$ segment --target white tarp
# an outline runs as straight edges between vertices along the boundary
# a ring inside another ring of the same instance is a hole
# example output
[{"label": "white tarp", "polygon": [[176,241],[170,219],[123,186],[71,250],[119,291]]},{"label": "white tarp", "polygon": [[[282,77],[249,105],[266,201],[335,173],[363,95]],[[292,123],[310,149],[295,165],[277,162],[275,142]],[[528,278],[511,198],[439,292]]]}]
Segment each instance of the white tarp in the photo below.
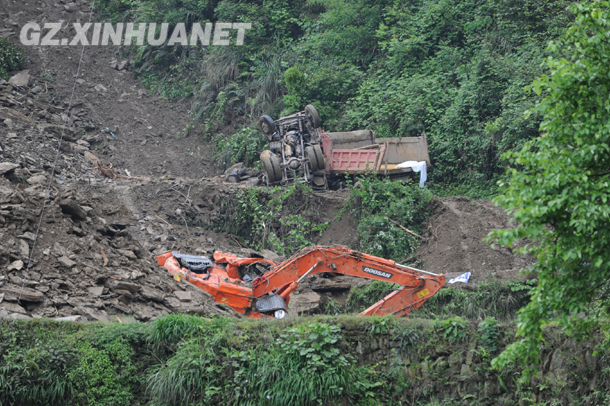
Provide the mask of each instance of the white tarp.
[{"label": "white tarp", "polygon": [[420,172],[420,187],[423,188],[426,181],[427,180],[426,161],[407,161],[397,165],[398,168],[404,168],[411,167],[414,172]]},{"label": "white tarp", "polygon": [[468,281],[471,275],[471,272],[467,272],[454,278],[448,281],[449,284],[452,284],[458,282],[468,283]]}]

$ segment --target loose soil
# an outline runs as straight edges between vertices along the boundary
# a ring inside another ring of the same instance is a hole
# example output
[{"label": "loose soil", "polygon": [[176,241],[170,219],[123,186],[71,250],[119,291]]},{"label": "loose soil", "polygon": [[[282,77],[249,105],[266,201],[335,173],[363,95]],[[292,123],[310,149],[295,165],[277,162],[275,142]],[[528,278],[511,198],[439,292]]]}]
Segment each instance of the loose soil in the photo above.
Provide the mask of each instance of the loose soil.
[{"label": "loose soil", "polygon": [[[228,308],[216,304],[209,295],[189,284],[175,282],[165,270],[157,266],[155,256],[174,249],[193,254],[211,254],[215,249],[246,255],[252,251],[223,229],[223,213],[238,189],[246,186],[223,183],[220,171],[212,165],[211,147],[196,135],[201,129],[195,124],[190,135],[183,131],[191,122],[188,101],[173,104],[148,93],[136,76],[127,58],[121,56],[117,47],[86,47],[71,109],[68,108],[82,47],[27,47],[29,83],[19,86],[0,81],[0,318],[68,318],[75,320],[124,321],[130,319],[146,321],[174,311],[240,316]],[[429,271],[457,274],[471,270],[475,281],[488,275],[499,278],[512,277],[527,261],[513,256],[506,249],[492,250],[480,240],[492,229],[509,225],[509,217],[489,202],[457,198],[437,199],[428,230],[429,239],[415,255]],[[20,29],[27,21],[88,22],[90,13],[84,2],[42,0],[33,2],[6,1],[0,13],[0,34],[17,43]],[[357,246],[357,224],[349,212],[340,213],[350,194],[346,190],[316,194],[321,220],[330,224],[316,244]],[[347,277],[315,277],[305,282],[290,304],[294,313],[315,311],[328,295],[343,301],[352,285],[363,281]],[[55,158],[62,132],[64,136],[56,166]],[[40,211],[44,206],[44,216],[38,229]],[[61,129],[67,118],[67,129]]]}]

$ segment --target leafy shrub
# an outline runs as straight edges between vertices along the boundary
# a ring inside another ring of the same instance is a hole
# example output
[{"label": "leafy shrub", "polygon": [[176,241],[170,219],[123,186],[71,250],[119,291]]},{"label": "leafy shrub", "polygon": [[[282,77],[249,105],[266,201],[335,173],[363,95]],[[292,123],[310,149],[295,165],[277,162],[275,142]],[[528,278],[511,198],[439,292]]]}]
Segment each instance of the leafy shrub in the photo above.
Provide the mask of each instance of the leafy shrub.
[{"label": "leafy shrub", "polygon": [[358,384],[357,370],[354,366],[354,359],[342,353],[336,346],[341,338],[340,327],[322,323],[311,323],[286,329],[277,340],[267,354],[261,354],[253,359],[248,370],[248,379],[240,383],[243,387],[240,404],[249,405],[307,405],[333,402],[342,398],[356,395],[363,386]]},{"label": "leafy shrub", "polygon": [[215,157],[218,161],[225,169],[236,163],[243,162],[245,167],[259,166],[259,156],[262,150],[266,149],[267,143],[267,139],[261,132],[253,128],[243,128],[231,136],[223,138],[219,138],[215,148]]},{"label": "leafy shrub", "polygon": [[489,351],[494,352],[498,350],[499,346],[499,338],[498,321],[493,317],[488,317],[479,323],[478,327],[478,331],[481,335],[481,345]]},{"label": "leafy shrub", "polygon": [[0,38],[0,78],[8,79],[9,73],[17,70],[21,69],[25,62],[25,58],[20,48],[5,38]]},{"label": "leafy shrub", "polygon": [[315,201],[312,197],[312,188],[308,185],[297,183],[296,185],[285,187],[278,187],[271,190],[249,188],[238,191],[231,212],[227,214],[230,219],[231,232],[248,239],[248,242],[257,248],[268,248],[283,255],[292,253],[312,244],[312,239],[322,233],[329,224],[319,222],[319,215],[314,208]]},{"label": "leafy shrub", "polygon": [[60,342],[38,342],[33,347],[27,348],[15,346],[6,352],[0,370],[0,402],[11,404],[63,404],[76,396],[78,388],[68,374],[77,357],[76,351],[72,348],[64,345]]},{"label": "leafy shrub", "polygon": [[421,233],[422,227],[430,214],[429,204],[432,199],[431,193],[410,182],[393,182],[388,179],[368,178],[364,177],[358,180],[362,184],[361,188],[352,188],[348,205],[358,220],[358,233],[360,248],[370,254],[399,261],[403,261],[411,255],[419,245],[418,239],[394,224],[390,219],[417,233]]},{"label": "leafy shrub", "polygon": [[118,338],[101,348],[96,348],[89,343],[84,343],[79,346],[79,363],[69,374],[70,380],[77,383],[82,390],[77,397],[89,405],[96,406],[130,406],[134,398],[132,386],[138,382],[137,369],[132,360],[135,354],[134,350],[124,339]]},{"label": "leafy shrub", "polygon": [[434,324],[434,329],[442,333],[444,338],[451,342],[456,342],[465,341],[468,337],[468,321],[462,317],[456,316],[455,317],[440,321],[441,320],[436,320]]}]

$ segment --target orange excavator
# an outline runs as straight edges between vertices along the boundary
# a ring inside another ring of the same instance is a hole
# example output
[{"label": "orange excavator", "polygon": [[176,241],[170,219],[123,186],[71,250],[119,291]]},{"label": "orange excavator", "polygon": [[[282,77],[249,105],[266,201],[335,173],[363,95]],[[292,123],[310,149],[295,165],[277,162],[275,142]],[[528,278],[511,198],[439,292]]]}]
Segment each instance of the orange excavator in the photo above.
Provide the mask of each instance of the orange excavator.
[{"label": "orange excavator", "polygon": [[445,275],[436,274],[399,264],[393,261],[359,252],[343,247],[326,247],[316,246],[304,249],[289,259],[278,264],[262,257],[243,258],[230,254],[215,251],[212,262],[208,257],[187,255],[176,252],[169,252],[158,256],[158,264],[168,270],[177,281],[187,281],[211,294],[216,302],[226,304],[238,312],[252,318],[274,317],[280,319],[285,317],[291,294],[298,288],[300,282],[309,275],[320,273],[330,273],[347,275],[399,284],[399,288],[361,313],[361,315],[388,315],[407,316],[412,309],[418,308],[444,285]]}]

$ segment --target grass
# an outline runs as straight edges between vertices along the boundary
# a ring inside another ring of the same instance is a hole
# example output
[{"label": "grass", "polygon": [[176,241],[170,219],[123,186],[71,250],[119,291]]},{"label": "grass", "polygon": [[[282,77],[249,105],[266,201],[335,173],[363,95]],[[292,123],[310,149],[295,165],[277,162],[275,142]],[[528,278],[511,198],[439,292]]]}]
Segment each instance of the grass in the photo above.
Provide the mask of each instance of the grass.
[{"label": "grass", "polygon": [[[321,315],[280,320],[262,320],[213,318],[185,315],[170,315],[149,323],[78,323],[39,321],[0,321],[0,403],[10,405],[82,404],[91,405],[128,405],[137,403],[155,405],[285,405],[347,404],[366,405],[415,404],[404,394],[415,393],[420,404],[437,401],[446,404],[451,399],[447,395],[420,387],[424,377],[420,366],[425,363],[430,367],[425,380],[430,388],[442,385],[453,387],[460,372],[446,366],[451,358],[459,360],[475,345],[471,368],[473,379],[501,387],[501,393],[514,393],[514,403],[532,390],[516,391],[518,369],[494,372],[489,361],[514,337],[514,325],[489,318],[479,324],[458,316],[430,318],[361,317],[351,314],[336,316]],[[559,328],[550,328],[545,331],[548,347],[543,350],[547,355],[559,348],[564,352],[577,351],[574,345]],[[484,398],[481,387],[468,385],[464,389],[472,399],[490,400],[475,405],[491,405],[498,397]],[[448,295],[435,305],[446,309],[452,301],[466,300],[457,296]],[[555,390],[559,396],[577,394],[568,385]],[[569,366],[587,380],[593,372],[581,370],[579,365]],[[601,379],[596,391],[607,390],[608,380]],[[595,391],[577,393],[582,398],[595,398]],[[509,290],[523,291],[523,285],[512,285]],[[488,286],[487,294],[501,288]],[[477,292],[471,292],[471,300],[475,300]]]}]

